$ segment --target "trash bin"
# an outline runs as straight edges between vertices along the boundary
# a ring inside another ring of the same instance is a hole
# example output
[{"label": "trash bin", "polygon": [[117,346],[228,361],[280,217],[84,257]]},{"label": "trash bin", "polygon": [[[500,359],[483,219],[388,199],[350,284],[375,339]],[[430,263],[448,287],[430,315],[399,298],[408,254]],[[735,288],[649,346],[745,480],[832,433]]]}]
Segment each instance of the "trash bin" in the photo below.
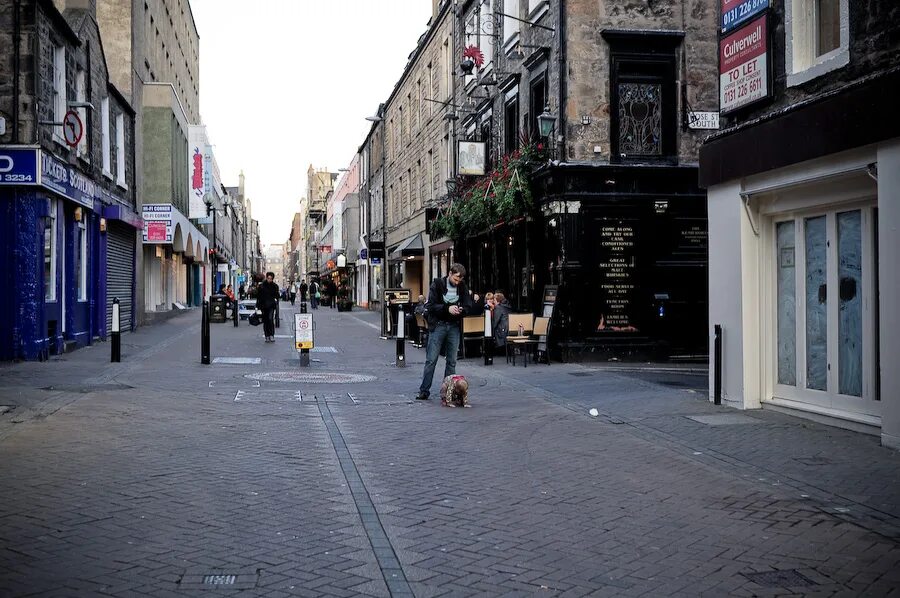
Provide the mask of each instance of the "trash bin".
[{"label": "trash bin", "polygon": [[226,295],[217,294],[210,297],[209,306],[209,321],[212,323],[226,323],[226,306],[229,299]]}]

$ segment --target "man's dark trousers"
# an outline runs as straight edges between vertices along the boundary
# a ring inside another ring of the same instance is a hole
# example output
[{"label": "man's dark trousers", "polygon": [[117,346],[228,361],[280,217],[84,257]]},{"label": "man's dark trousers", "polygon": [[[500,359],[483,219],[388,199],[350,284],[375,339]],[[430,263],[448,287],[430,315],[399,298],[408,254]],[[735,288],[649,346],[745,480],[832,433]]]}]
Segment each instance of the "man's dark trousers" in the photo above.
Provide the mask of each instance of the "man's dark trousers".
[{"label": "man's dark trousers", "polygon": [[426,362],[422,382],[420,386],[420,393],[430,393],[437,362],[443,346],[446,354],[446,361],[444,377],[455,374],[458,347],[461,333],[459,322],[436,321],[434,327],[429,330],[429,338],[426,353]]}]

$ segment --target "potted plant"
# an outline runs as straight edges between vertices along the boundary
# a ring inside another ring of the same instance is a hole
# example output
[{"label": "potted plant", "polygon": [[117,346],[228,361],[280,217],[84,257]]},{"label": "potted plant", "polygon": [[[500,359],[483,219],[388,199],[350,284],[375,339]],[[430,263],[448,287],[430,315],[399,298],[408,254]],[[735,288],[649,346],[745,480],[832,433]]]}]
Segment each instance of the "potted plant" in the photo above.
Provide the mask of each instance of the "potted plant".
[{"label": "potted plant", "polygon": [[337,306],[339,311],[352,311],[353,303],[351,296],[351,290],[346,281],[342,281],[338,289]]}]

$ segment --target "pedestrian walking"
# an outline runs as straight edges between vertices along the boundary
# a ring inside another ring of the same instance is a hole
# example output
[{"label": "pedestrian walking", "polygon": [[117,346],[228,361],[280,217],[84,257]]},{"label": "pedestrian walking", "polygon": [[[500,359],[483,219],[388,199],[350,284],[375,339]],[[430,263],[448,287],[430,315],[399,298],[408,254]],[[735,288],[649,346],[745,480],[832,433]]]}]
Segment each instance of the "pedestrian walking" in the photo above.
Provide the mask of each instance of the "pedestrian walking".
[{"label": "pedestrian walking", "polygon": [[464,266],[458,263],[451,264],[448,277],[435,279],[431,284],[425,309],[429,330],[429,336],[423,377],[416,400],[428,400],[434,373],[439,356],[444,353],[446,360],[444,378],[456,374],[456,362],[461,332],[460,323],[465,315],[473,313],[474,305],[464,281],[466,271]]},{"label": "pedestrian walking", "polygon": [[261,310],[264,328],[265,342],[275,342],[274,336],[275,334],[275,312],[277,308],[279,293],[278,285],[274,281],[274,272],[267,272],[265,281],[258,285],[257,294],[257,308]]},{"label": "pedestrian walking", "polygon": [[240,300],[242,300],[246,299],[247,293],[245,285],[242,282],[239,287],[238,294]]},{"label": "pedestrian walking", "polygon": [[298,288],[300,295],[301,300],[301,304],[307,302],[308,297],[309,287],[304,279],[303,281],[302,279]]},{"label": "pedestrian walking", "polygon": [[292,280],[290,284],[289,296],[291,305],[295,305],[295,302],[297,294],[297,284]]},{"label": "pedestrian walking", "polygon": [[318,281],[314,279],[309,285],[310,299],[312,309],[317,309],[318,307],[319,300],[321,297],[321,293]]}]

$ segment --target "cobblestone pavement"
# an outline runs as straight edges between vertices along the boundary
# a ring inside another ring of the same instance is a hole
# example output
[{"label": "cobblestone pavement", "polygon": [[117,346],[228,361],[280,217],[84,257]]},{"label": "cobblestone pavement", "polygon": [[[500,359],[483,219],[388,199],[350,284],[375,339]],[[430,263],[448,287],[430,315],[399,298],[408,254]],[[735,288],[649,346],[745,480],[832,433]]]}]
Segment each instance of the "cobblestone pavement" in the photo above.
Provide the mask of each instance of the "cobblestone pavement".
[{"label": "cobblestone pavement", "polygon": [[422,369],[423,351],[409,347],[406,369],[393,365],[393,343],[379,340],[375,313],[315,310],[317,348],[310,368],[300,368],[291,338],[292,309],[284,306],[276,344],[264,344],[260,328],[213,324],[213,365],[199,364],[199,316],[195,312],[125,337],[123,364],[108,364],[108,345],[99,344],[49,362],[0,365],[0,404],[14,407],[0,417],[0,596],[88,596],[645,596],[900,595],[900,458],[872,438],[768,411],[742,412],[709,404],[696,371],[648,372],[579,364],[514,367],[499,359],[489,368],[476,359],[461,360],[458,370],[470,378],[473,409],[444,409],[435,401],[412,401]]}]

